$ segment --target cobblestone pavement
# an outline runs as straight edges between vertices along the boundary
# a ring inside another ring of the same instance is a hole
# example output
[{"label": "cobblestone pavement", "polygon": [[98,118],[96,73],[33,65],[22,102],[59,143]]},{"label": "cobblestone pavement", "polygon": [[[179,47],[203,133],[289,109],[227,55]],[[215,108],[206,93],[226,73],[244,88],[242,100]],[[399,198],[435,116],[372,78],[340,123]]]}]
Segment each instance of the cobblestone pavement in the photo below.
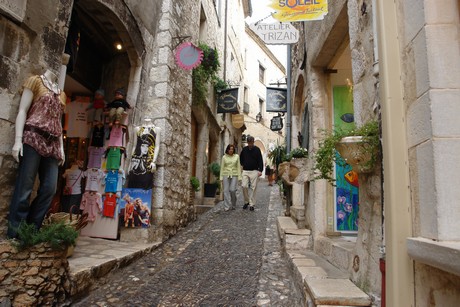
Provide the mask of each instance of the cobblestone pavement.
[{"label": "cobblestone pavement", "polygon": [[[276,217],[282,214],[282,206],[279,199],[277,186],[270,187],[263,178],[259,183],[257,194],[257,205],[255,211],[243,210],[242,191],[239,187],[237,209],[225,212],[222,201],[211,210],[199,216],[197,220],[179,232],[173,237],[147,255],[130,265],[102,279],[98,288],[71,306],[302,306],[301,293],[295,288],[282,252],[277,232]],[[277,200],[270,202],[270,198]]]}]

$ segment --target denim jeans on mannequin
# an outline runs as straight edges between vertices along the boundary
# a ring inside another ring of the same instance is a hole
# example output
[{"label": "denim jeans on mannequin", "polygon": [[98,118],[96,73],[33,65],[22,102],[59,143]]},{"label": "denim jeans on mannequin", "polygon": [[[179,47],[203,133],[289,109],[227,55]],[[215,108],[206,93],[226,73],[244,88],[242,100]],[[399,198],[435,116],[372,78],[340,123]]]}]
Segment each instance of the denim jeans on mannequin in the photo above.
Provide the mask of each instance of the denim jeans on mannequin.
[{"label": "denim jeans on mannequin", "polygon": [[[51,203],[52,199],[56,192],[58,173],[58,160],[50,157],[44,157],[38,154],[33,147],[23,144],[23,155],[20,160],[14,193],[10,205],[8,219],[9,223],[7,236],[14,239],[17,235],[16,229],[23,220],[30,224],[34,224],[37,229],[39,229],[47,212]],[[37,173],[39,177],[40,184],[35,198],[29,206],[29,200],[34,184]]]}]

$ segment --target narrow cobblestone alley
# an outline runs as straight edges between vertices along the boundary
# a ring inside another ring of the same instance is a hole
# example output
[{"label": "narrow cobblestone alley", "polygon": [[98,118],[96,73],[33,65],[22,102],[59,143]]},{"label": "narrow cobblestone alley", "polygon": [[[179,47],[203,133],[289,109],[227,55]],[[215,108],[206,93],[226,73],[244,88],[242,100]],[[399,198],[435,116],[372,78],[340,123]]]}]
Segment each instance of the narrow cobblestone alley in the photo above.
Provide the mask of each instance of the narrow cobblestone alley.
[{"label": "narrow cobblestone alley", "polygon": [[[302,306],[301,294],[295,287],[283,256],[276,227],[276,217],[280,215],[283,209],[278,197],[272,197],[278,194],[278,186],[269,187],[267,181],[262,179],[259,184],[257,195],[257,206],[255,211],[243,210],[242,191],[239,187],[237,209],[225,213],[221,202],[214,208],[198,217],[197,221],[191,224],[151,253],[132,264],[102,279],[98,288],[91,292],[88,296],[73,304],[73,306]],[[279,201],[269,201],[274,198]]]}]

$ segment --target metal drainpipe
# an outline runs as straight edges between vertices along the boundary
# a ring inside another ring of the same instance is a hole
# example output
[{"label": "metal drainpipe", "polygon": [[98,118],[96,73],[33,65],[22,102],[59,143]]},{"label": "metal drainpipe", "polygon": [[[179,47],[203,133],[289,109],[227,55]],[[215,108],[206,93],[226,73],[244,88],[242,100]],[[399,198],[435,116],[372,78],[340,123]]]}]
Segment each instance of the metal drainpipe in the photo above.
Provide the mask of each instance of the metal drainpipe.
[{"label": "metal drainpipe", "polygon": [[227,23],[228,5],[228,0],[226,0],[225,3],[225,11],[224,30],[224,46],[223,65],[223,78],[225,82],[226,80],[226,67],[227,49]]},{"label": "metal drainpipe", "polygon": [[286,65],[287,73],[287,108],[286,129],[286,152],[290,154],[291,148],[291,46],[289,43],[287,46],[287,61]]}]

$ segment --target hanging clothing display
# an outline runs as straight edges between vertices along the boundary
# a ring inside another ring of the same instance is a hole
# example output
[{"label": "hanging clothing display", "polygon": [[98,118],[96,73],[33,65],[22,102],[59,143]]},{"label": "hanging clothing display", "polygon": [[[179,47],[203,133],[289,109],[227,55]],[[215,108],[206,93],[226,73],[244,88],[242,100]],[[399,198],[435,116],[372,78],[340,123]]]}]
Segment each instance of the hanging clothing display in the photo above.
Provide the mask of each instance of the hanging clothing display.
[{"label": "hanging clothing display", "polygon": [[99,191],[102,181],[105,177],[105,173],[101,170],[96,168],[91,168],[93,169],[89,169],[84,172],[84,177],[87,178],[86,181],[86,186],[85,191]]},{"label": "hanging clothing display", "polygon": [[103,147],[104,145],[105,132],[104,125],[100,124],[101,125],[97,125],[92,128],[92,134],[91,139],[90,146],[99,147]]},{"label": "hanging clothing display", "polygon": [[105,192],[108,193],[115,193],[117,192],[118,182],[118,170],[108,170],[105,179]]},{"label": "hanging clothing display", "polygon": [[106,159],[107,157],[106,168],[108,170],[117,170],[120,168],[122,155],[123,154],[125,153],[125,150],[121,148],[117,147],[109,147],[106,151]]},{"label": "hanging clothing display", "polygon": [[88,221],[94,222],[97,214],[101,213],[102,209],[102,197],[100,193],[94,192],[90,192],[88,191],[83,194],[82,200],[80,205],[80,209],[83,210],[83,213],[88,213]]},{"label": "hanging clothing display", "polygon": [[117,196],[115,193],[106,193],[104,198],[103,207],[103,216],[107,217],[114,218],[117,206],[118,197]]},{"label": "hanging clothing display", "polygon": [[126,130],[123,126],[119,125],[115,125],[110,128],[109,142],[108,145],[110,147],[124,147],[124,139],[126,131]]},{"label": "hanging clothing display", "polygon": [[105,151],[106,150],[102,147],[98,147],[90,146],[88,149],[88,161],[87,168],[101,168],[102,162],[102,158]]},{"label": "hanging clothing display", "polygon": [[87,120],[86,109],[88,104],[74,101],[66,106],[66,113],[68,113],[68,120],[67,137],[73,137],[86,138],[88,134],[88,124]]}]

